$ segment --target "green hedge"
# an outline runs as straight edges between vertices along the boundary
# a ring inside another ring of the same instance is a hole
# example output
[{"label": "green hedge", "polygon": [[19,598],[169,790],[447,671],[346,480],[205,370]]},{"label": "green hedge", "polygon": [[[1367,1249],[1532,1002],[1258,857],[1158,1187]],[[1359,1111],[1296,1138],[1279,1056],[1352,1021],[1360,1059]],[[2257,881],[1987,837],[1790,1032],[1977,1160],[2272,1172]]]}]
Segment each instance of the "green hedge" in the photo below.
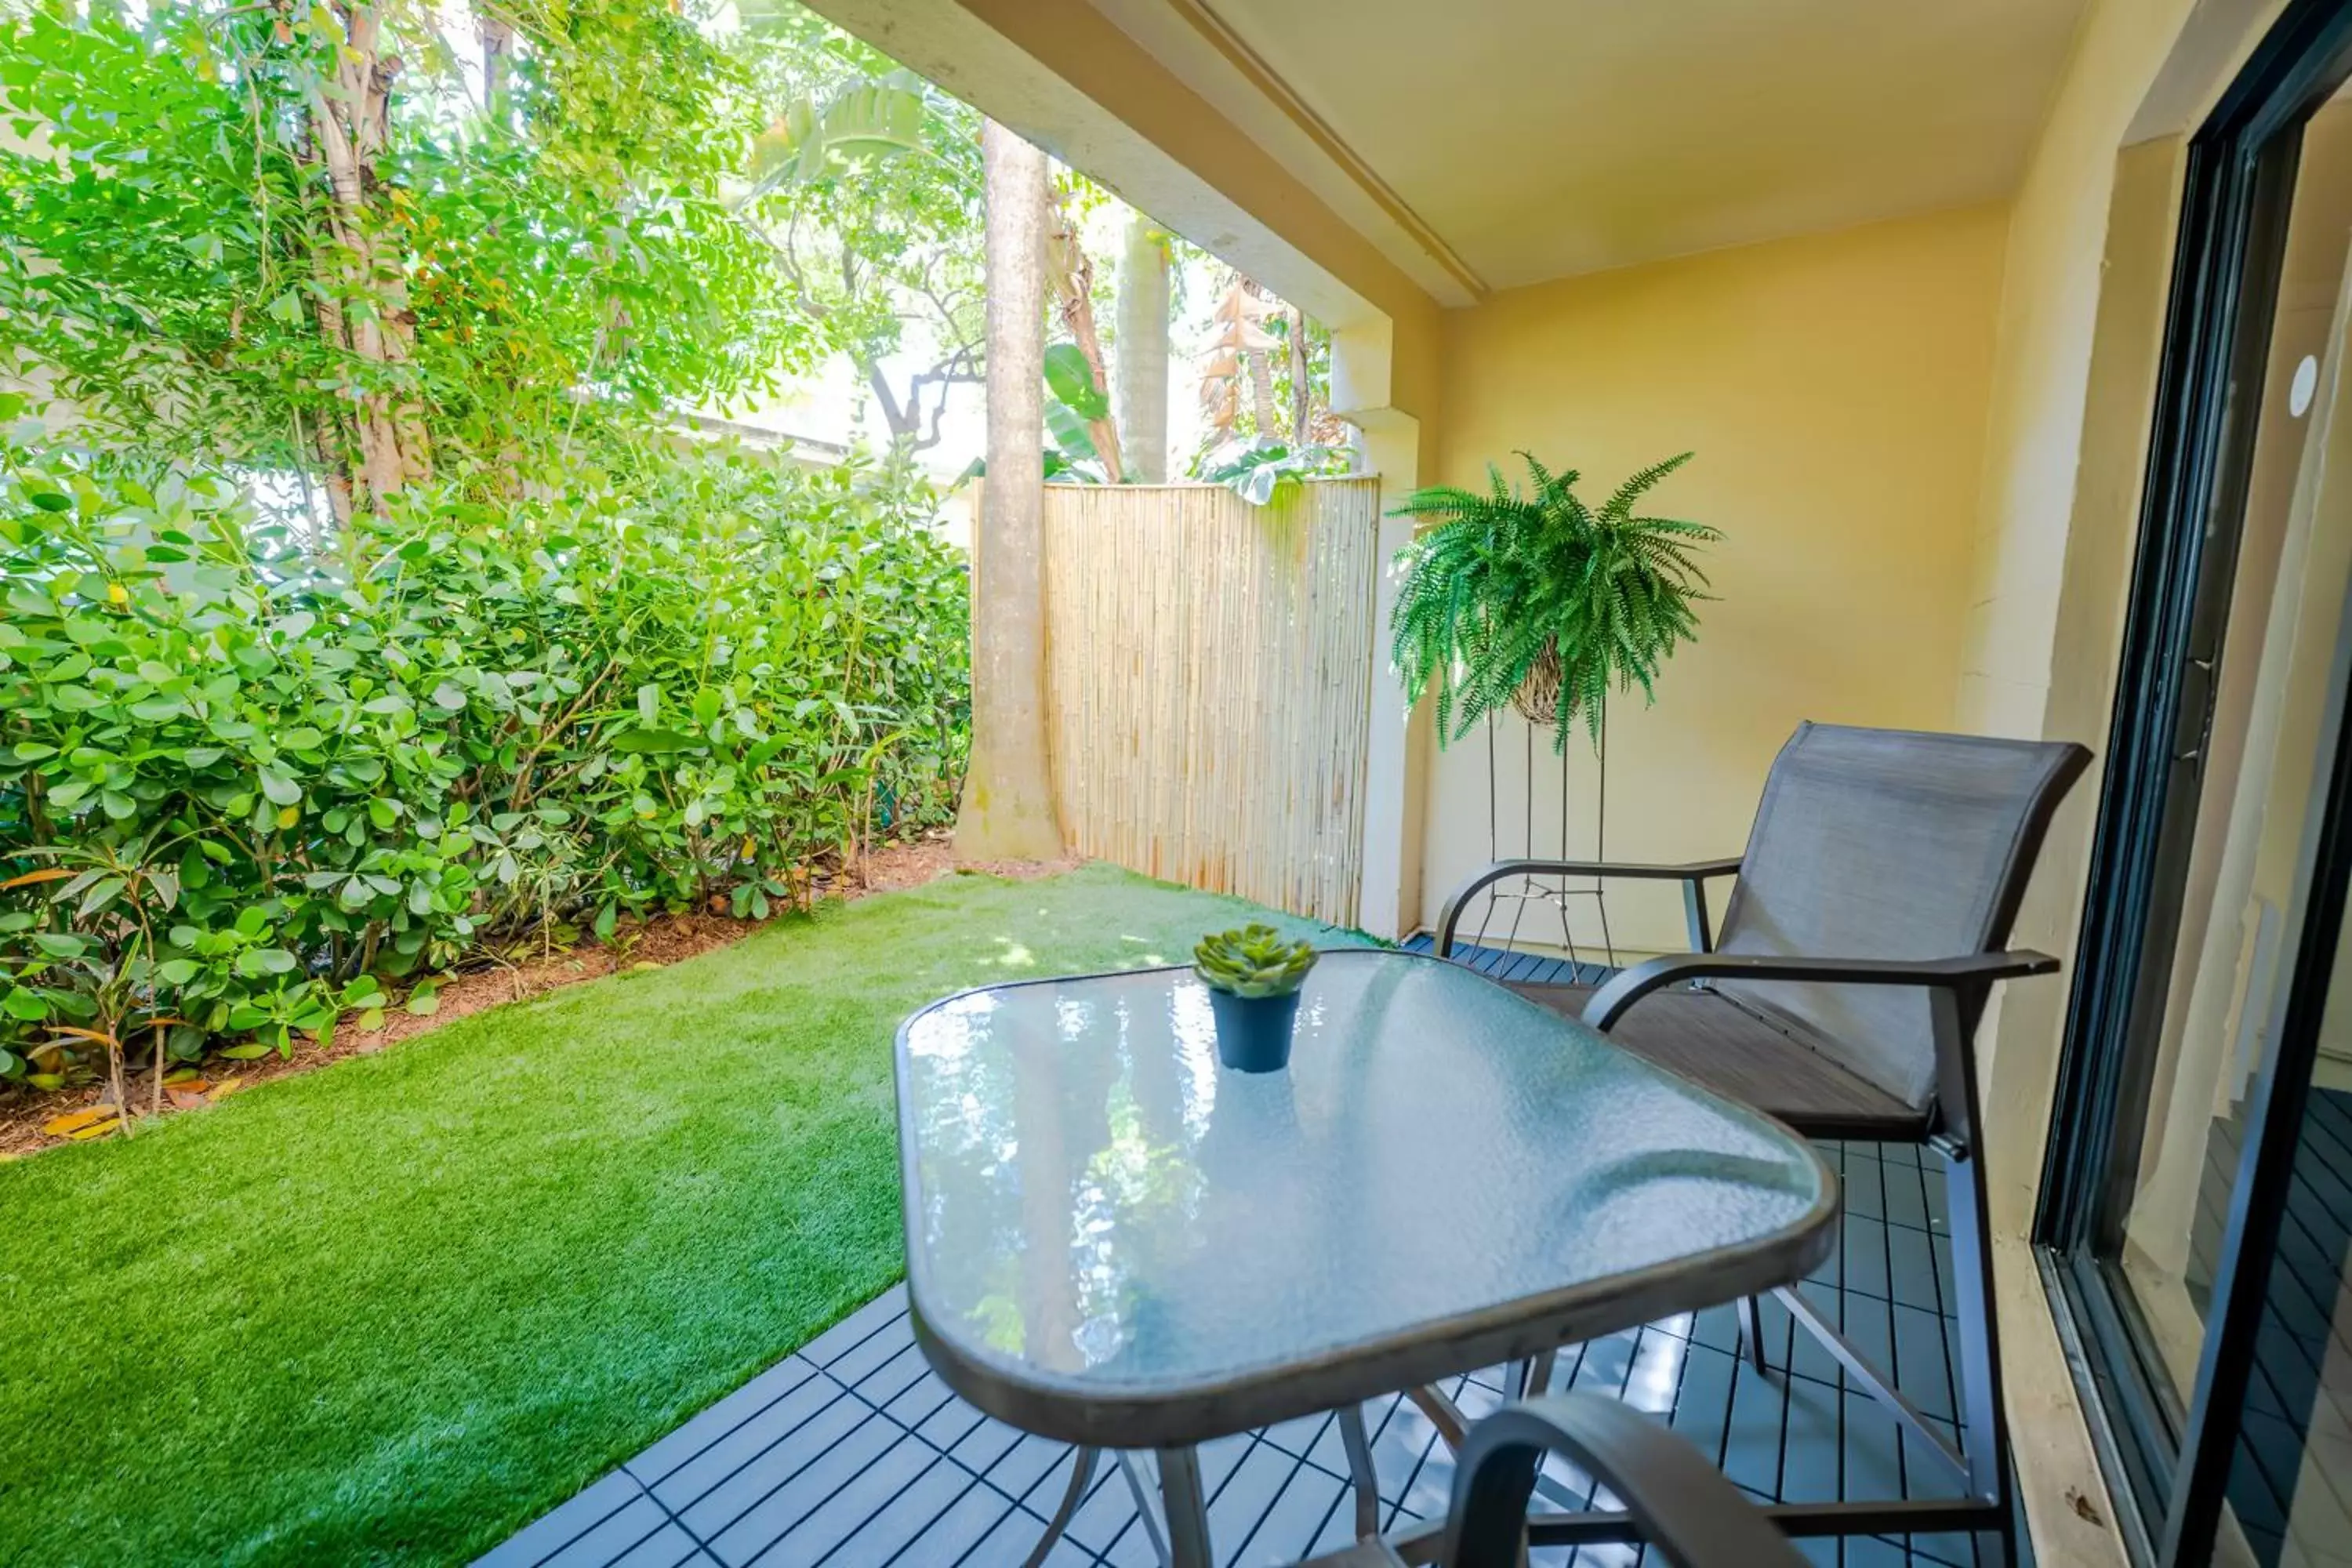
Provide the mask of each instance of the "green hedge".
[{"label": "green hedge", "polygon": [[[562,494],[490,507],[420,503],[311,551],[217,478],[132,476],[46,442],[6,437],[0,451],[0,1075],[51,1089],[126,1058],[279,1048],[413,986],[484,942],[563,939],[658,909],[724,907],[752,917],[806,896],[812,869],[880,832],[946,817],[961,774],[968,710],[966,579],[961,557],[930,531],[936,497],[910,475],[855,466],[814,472],[730,450],[656,446],[624,456]],[[0,428],[23,412],[0,395]]]}]

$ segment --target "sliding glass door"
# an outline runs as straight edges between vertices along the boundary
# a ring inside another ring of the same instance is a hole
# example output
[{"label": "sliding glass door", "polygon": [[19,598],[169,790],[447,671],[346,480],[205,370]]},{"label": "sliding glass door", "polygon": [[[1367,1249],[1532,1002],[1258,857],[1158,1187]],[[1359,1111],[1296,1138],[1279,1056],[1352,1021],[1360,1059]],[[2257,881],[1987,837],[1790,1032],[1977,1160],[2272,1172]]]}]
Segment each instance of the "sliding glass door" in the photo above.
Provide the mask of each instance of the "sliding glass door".
[{"label": "sliding glass door", "polygon": [[2352,945],[2339,942],[2352,837],[2346,699],[2352,640],[2352,5],[2311,2],[2292,5],[2190,149],[2156,429],[2084,928],[2037,1236],[2049,1279],[2096,1396],[2096,1422],[2137,1556],[2161,1563],[2352,1563],[2352,1300],[2344,1280],[2352,1215]]}]

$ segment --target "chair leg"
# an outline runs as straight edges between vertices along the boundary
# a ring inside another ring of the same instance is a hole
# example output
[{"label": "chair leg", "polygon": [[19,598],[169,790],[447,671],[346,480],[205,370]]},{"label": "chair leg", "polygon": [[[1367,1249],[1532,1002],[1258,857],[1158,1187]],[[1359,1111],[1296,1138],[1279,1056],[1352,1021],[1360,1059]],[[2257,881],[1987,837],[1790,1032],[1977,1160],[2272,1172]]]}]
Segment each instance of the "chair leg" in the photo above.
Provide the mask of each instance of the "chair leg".
[{"label": "chair leg", "polygon": [[1961,1436],[1969,1491],[2000,1509],[2000,1562],[2004,1565],[2016,1560],[2008,1437],[1993,1288],[1993,1262],[1983,1167],[1972,1149],[1949,1157],[1947,1188],[1953,1250],[1955,1298],[1958,1312],[1959,1399],[1966,1427]]},{"label": "chair leg", "polygon": [[1758,1373],[1767,1373],[1770,1370],[1766,1361],[1759,1300],[1753,1296],[1742,1298],[1739,1307],[1741,1335],[1748,1354]]},{"label": "chair leg", "polygon": [[1360,1541],[1375,1540],[1380,1534],[1378,1481],[1361,1404],[1349,1404],[1337,1412],[1349,1469],[1354,1500],[1357,1538]]}]

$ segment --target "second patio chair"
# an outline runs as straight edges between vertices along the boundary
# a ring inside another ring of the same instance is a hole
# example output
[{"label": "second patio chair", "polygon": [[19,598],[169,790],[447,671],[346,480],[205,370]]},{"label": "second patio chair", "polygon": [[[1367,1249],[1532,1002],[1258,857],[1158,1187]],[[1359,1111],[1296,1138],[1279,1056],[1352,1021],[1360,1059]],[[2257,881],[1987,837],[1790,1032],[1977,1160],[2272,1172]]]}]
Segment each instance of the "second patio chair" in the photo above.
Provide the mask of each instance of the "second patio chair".
[{"label": "second patio chair", "polygon": [[[1804,724],[1775,759],[1743,857],[1674,867],[1523,859],[1490,866],[1453,895],[1441,918],[1435,951],[1449,957],[1465,904],[1506,879],[1569,875],[1682,881],[1693,952],[1641,963],[1596,986],[1514,985],[1511,989],[1603,1032],[1622,1046],[1814,1137],[1928,1144],[1949,1161],[1948,1203],[1958,1321],[1960,1445],[1949,1441],[1795,1289],[1778,1292],[1796,1321],[1825,1345],[1850,1376],[1953,1468],[1967,1492],[1959,1500],[1791,1505],[1769,1510],[1792,1534],[1989,1531],[2009,1536],[2010,1483],[1981,1153],[1974,1031],[1996,982],[2056,971],[2053,957],[2003,949],[2052,814],[2090,758],[2082,746]],[[1719,942],[1711,939],[1705,882],[1737,874]],[[1765,1365],[1759,1311],[1742,1302],[1743,1339],[1757,1367]],[[1547,1369],[1537,1365],[1526,1381],[1540,1390]]]}]

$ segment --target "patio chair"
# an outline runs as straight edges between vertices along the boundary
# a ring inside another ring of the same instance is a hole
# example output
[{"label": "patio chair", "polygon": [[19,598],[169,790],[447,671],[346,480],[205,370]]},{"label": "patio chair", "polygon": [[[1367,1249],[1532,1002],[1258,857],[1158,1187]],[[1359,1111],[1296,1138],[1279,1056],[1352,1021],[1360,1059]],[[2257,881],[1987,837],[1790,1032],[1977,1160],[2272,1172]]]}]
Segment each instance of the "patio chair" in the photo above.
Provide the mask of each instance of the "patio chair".
[{"label": "patio chair", "polygon": [[[1433,1558],[1413,1549],[1411,1560],[1441,1562],[1452,1568],[1522,1568],[1529,1502],[1540,1462],[1550,1453],[1565,1457],[1627,1503],[1638,1536],[1675,1568],[1800,1568],[1804,1561],[1756,1507],[1693,1448],[1654,1420],[1595,1394],[1575,1394],[1528,1401],[1489,1415],[1469,1430],[1460,1450],[1442,1548]],[[1401,1568],[1407,1560],[1392,1542],[1373,1538],[1313,1561],[1302,1568]],[[1416,1534],[1419,1548],[1432,1546],[1426,1531]]]},{"label": "patio chair", "polygon": [[[1802,724],[1772,765],[1743,857],[1669,867],[1532,859],[1502,862],[1475,876],[1448,900],[1438,927],[1436,952],[1450,957],[1465,905],[1484,889],[1511,877],[1565,875],[1681,881],[1693,952],[1650,959],[1595,985],[1515,985],[1511,989],[1607,1034],[1619,1044],[1811,1136],[1931,1145],[1948,1160],[1963,1442],[1952,1445],[1794,1289],[1777,1292],[1796,1321],[1828,1349],[1848,1374],[1953,1468],[1966,1490],[1963,1500],[1781,1507],[1769,1511],[1793,1534],[1990,1531],[2010,1541],[2010,1474],[1995,1320],[1973,1035],[1994,983],[2056,972],[2058,961],[2039,952],[2002,951],[2053,811],[2090,760],[2083,746]],[[1711,940],[1705,883],[1737,874],[1719,941]],[[1766,1370],[1760,1313],[1752,1299],[1741,1303],[1742,1339],[1757,1368]],[[1540,1393],[1550,1370],[1541,1360],[1526,1369],[1524,1386]],[[1414,1396],[1445,1427],[1441,1398],[1426,1389]]]}]

